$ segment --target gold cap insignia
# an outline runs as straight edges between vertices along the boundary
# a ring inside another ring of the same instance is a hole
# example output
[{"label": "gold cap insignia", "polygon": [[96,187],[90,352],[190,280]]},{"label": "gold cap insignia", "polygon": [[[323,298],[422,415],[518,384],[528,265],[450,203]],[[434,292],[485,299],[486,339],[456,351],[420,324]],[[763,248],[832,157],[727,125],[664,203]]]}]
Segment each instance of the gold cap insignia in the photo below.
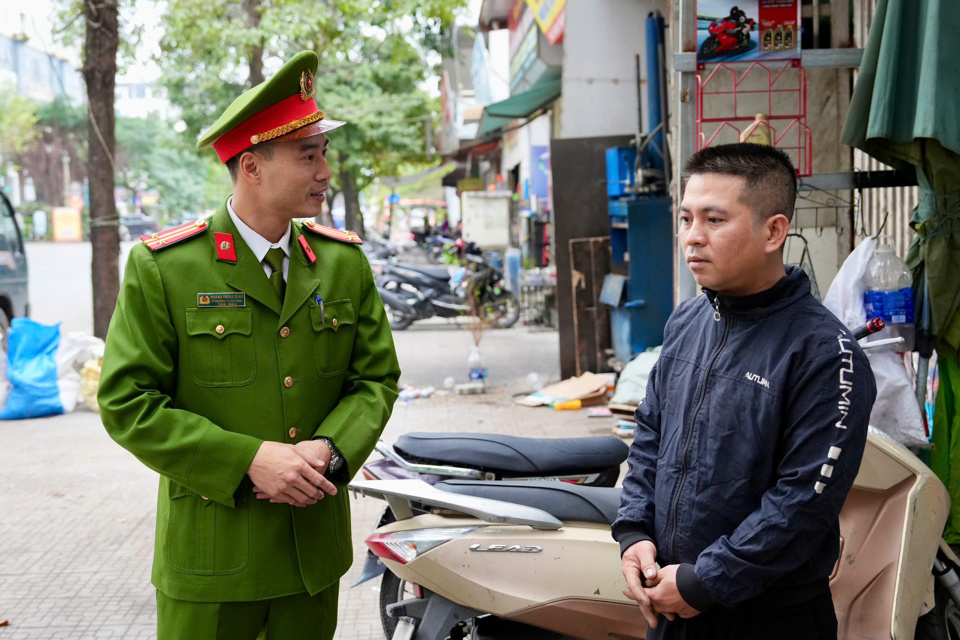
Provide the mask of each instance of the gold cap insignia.
[{"label": "gold cap insignia", "polygon": [[315,95],[315,91],[313,77],[308,71],[304,70],[301,74],[300,81],[300,97],[304,102]]}]

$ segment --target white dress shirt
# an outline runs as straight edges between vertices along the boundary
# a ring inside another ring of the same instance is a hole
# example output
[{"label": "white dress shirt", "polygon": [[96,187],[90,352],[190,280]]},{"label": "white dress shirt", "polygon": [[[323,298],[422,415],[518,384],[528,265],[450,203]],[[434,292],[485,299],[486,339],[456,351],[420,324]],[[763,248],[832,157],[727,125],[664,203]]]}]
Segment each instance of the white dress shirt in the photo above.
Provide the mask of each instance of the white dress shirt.
[{"label": "white dress shirt", "polygon": [[241,220],[232,207],[232,195],[227,202],[227,210],[241,237],[262,265],[267,278],[273,273],[271,267],[263,262],[268,250],[275,248],[281,248],[285,255],[282,268],[284,281],[288,279],[290,249],[291,228],[289,224],[284,234],[278,242],[272,243],[253,230]]}]

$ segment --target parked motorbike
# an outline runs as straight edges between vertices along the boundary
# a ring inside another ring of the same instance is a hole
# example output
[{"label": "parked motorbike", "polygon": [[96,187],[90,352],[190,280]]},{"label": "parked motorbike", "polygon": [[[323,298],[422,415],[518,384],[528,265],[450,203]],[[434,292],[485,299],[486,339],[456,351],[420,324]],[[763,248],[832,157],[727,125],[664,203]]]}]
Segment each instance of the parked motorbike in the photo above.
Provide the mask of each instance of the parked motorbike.
[{"label": "parked motorbike", "polygon": [[710,34],[701,45],[699,55],[700,60],[711,59],[723,55],[736,55],[748,51],[751,46],[751,40],[750,31],[756,24],[754,20],[747,17],[744,11],[733,6],[728,17],[713,21],[708,28]]},{"label": "parked motorbike", "polygon": [[[417,479],[430,485],[451,479],[461,479],[489,481],[508,479],[515,482],[551,480],[576,485],[599,487],[614,487],[619,477],[620,468],[630,450],[623,441],[613,436],[590,437],[567,439],[542,439],[471,433],[411,433],[400,437],[393,446],[380,441],[375,448],[384,458],[364,464],[360,473],[368,480]],[[406,582],[390,571],[372,551],[368,551],[363,572],[353,587],[381,576],[380,597],[380,613],[403,598],[408,587]],[[393,513],[387,506],[383,508],[375,530],[395,521]],[[397,621],[389,616],[380,615],[386,637],[392,637]]]},{"label": "parked motorbike", "polygon": [[505,289],[503,272],[482,257],[466,254],[465,259],[475,267],[472,272],[466,271],[464,276],[456,282],[452,281],[450,272],[444,267],[428,266],[400,263],[383,265],[382,274],[376,277],[377,286],[393,330],[404,330],[415,321],[432,317],[450,318],[467,315],[479,315],[481,320],[505,328],[512,326],[519,318],[519,305],[515,294]]},{"label": "parked motorbike", "polygon": [[[636,604],[624,596],[619,547],[609,533],[619,505],[620,489],[542,482],[441,481],[434,487],[421,480],[356,481],[350,488],[361,495],[388,500],[397,521],[381,527],[365,542],[393,574],[406,583],[405,598],[380,612],[394,621],[392,638],[428,640],[524,637],[548,639],[570,637],[591,640],[644,637],[646,624]],[[842,638],[907,640],[914,637],[944,640],[960,638],[960,561],[940,537],[949,509],[949,497],[943,485],[919,459],[884,434],[871,430],[859,475],[841,513],[841,554],[830,580]]]},{"label": "parked motorbike", "polygon": [[[519,637],[556,640],[573,637],[585,640],[636,639],[645,637],[646,624],[637,605],[626,597],[618,546],[609,532],[619,507],[620,489],[542,482],[480,482],[468,480],[444,480],[433,486],[422,480],[365,480],[352,483],[354,493],[387,500],[396,521],[379,527],[365,542],[398,580],[404,598],[381,609],[389,638],[408,640],[474,640]],[[936,476],[914,454],[881,432],[870,429],[857,478],[840,514],[840,555],[830,579],[841,639],[960,640],[960,560],[940,536],[949,511],[949,493]],[[857,336],[876,331],[882,324],[870,323],[857,329]]]},{"label": "parked motorbike", "polygon": [[362,246],[363,251],[367,254],[368,259],[372,260],[387,260],[398,255],[399,249],[395,244],[375,233],[370,233],[366,239],[366,241]]}]

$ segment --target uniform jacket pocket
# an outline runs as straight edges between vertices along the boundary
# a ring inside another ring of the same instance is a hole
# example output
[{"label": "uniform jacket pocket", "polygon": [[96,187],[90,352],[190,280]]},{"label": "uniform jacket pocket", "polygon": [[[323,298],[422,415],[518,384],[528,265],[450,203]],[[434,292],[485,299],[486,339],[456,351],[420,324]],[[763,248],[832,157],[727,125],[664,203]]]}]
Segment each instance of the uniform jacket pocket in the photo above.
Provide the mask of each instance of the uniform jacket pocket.
[{"label": "uniform jacket pocket", "polygon": [[356,314],[351,301],[347,299],[329,301],[323,305],[311,305],[310,309],[311,321],[314,332],[314,357],[317,374],[322,378],[340,375],[347,369],[352,351],[356,328]]},{"label": "uniform jacket pocket", "polygon": [[249,552],[249,510],[246,504],[233,508],[218,504],[195,493],[171,480],[169,487],[169,511],[165,546],[168,565],[176,572],[197,575],[225,575],[240,572],[247,566]]},{"label": "uniform jacket pocket", "polygon": [[256,358],[252,328],[253,322],[251,309],[239,308],[196,308],[186,310],[186,317],[188,364],[193,381],[200,386],[213,387],[227,387],[244,386],[252,383],[256,375]]}]

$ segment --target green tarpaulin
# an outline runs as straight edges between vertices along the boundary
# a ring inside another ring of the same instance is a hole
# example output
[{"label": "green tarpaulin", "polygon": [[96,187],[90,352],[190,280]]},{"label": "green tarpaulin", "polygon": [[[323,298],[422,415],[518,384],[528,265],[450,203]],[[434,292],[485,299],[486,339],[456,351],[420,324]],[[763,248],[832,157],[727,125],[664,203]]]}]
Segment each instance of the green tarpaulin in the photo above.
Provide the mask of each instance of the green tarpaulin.
[{"label": "green tarpaulin", "polygon": [[507,99],[497,103],[493,103],[485,107],[477,138],[505,127],[513,120],[527,117],[555,101],[561,95],[561,79],[539,83],[527,91],[514,95]]},{"label": "green tarpaulin", "polygon": [[949,488],[954,505],[944,535],[949,543],[960,543],[960,422],[957,399],[960,376],[955,358],[960,348],[960,45],[960,3],[955,0],[879,0],[841,140],[896,168],[916,170],[920,198],[910,223],[918,234],[906,260],[914,272],[915,291],[922,294],[926,275],[930,306],[929,323],[940,359],[941,384],[935,412],[931,467]]}]

